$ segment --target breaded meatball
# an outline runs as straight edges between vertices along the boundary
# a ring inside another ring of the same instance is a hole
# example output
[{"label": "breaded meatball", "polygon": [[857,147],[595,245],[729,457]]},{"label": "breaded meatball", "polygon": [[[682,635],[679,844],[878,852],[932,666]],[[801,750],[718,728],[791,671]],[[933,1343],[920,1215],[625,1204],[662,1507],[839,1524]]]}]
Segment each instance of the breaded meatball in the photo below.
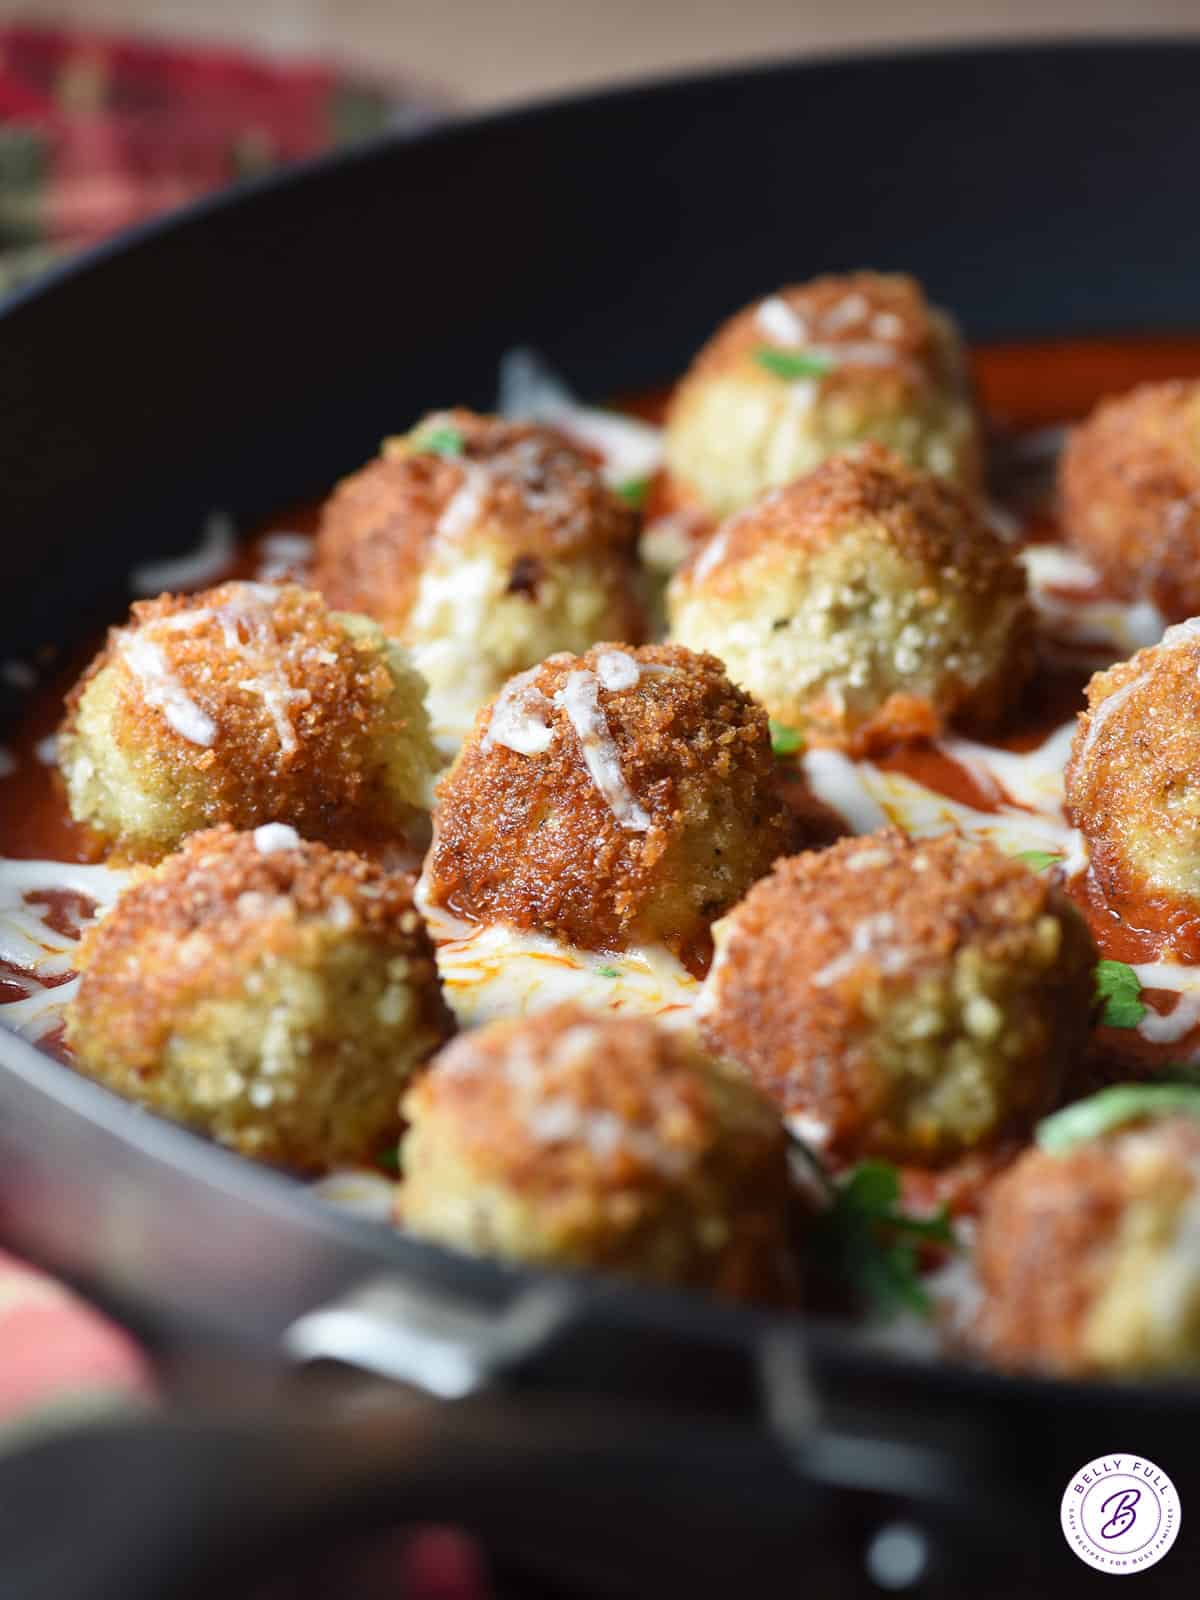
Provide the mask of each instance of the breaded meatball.
[{"label": "breaded meatball", "polygon": [[531,1019],[500,1021],[460,1037],[444,1050],[404,1100],[410,1128],[403,1144],[399,1220],[411,1231],[473,1253],[579,1267],[605,1268],[664,1283],[695,1286],[738,1297],[773,1297],[784,1277],[788,1191],[784,1134],[777,1112],[747,1082],[712,1063],[692,1040],[642,1019],[599,1016],[574,1006],[560,1006]]},{"label": "breaded meatball", "polygon": [[58,746],[72,815],[131,858],[156,859],[196,830],[224,822],[245,829],[267,821],[285,821],[309,836],[335,841],[399,838],[419,814],[438,763],[429,733],[421,679],[400,650],[367,618],[331,612],[317,594],[299,587],[232,582],[199,594],[138,603],[127,626],[111,630],[105,647],[72,691]]},{"label": "breaded meatball", "polygon": [[667,420],[664,455],[675,491],[717,518],[738,511],[764,491],[807,473],[831,455],[868,438],[881,441],[912,463],[975,490],[981,479],[980,431],[959,333],[949,316],[929,306],[919,285],[908,276],[859,272],[787,287],[737,313],[702,349],[674,394]]},{"label": "breaded meatball", "polygon": [[1059,463],[1059,493],[1063,523],[1070,541],[1102,575],[1110,591],[1124,599],[1151,599],[1169,621],[1180,621],[1200,611],[1200,380],[1176,381],[1144,385],[1101,403],[1084,423],[1072,431]]},{"label": "breaded meatball", "polygon": [[952,834],[920,841],[890,829],[781,862],[714,931],[718,952],[697,1009],[702,1033],[710,1048],[741,1065],[780,1106],[798,1134],[840,1161],[872,1155],[913,1162],[939,1162],[1026,1128],[1054,1104],[1065,1074],[1090,1030],[1096,950],[1084,922],[1059,888],[993,847]]},{"label": "breaded meatball", "polygon": [[1111,906],[1137,927],[1196,938],[1200,913],[1200,618],[1168,629],[1161,642],[1092,677],[1087,690],[1088,710],[1081,713],[1065,778],[1067,814],[1087,840],[1093,877]]},{"label": "breaded meatball", "polygon": [[411,883],[354,855],[304,841],[287,825],[267,824],[248,834],[223,827],[191,836],[182,850],[136,881],[84,938],[80,987],[67,1010],[67,1040],[82,1069],[125,1096],[210,1135],[249,1156],[311,1171],[374,1158],[399,1131],[399,1095],[408,1076],[451,1032],[428,939],[412,901]]},{"label": "breaded meatball", "polygon": [[718,660],[673,646],[647,646],[633,651],[601,644],[581,657],[560,654],[511,680],[491,707],[484,708],[457,762],[439,786],[426,879],[428,902],[467,920],[538,930],[582,948],[621,950],[636,944],[662,944],[684,958],[708,948],[708,928],[788,846],[791,826],[772,788],[772,759],[767,715],[725,677]]},{"label": "breaded meatball", "polygon": [[1200,1367],[1200,1255],[1195,1248],[1200,1222],[1200,1122],[1183,1114],[1129,1126],[1056,1155],[1037,1148],[1028,1152],[987,1191],[974,1253],[983,1299],[970,1337],[981,1353],[1002,1366],[1064,1375],[1110,1376],[1158,1373]]},{"label": "breaded meatball", "polygon": [[453,751],[471,726],[475,713],[510,676],[557,650],[582,651],[598,639],[616,637],[636,644],[644,635],[644,617],[635,593],[633,546],[636,518],[584,456],[553,429],[456,411],[428,415],[409,436],[387,440],[380,457],[341,483],[322,509],[314,581],[331,603],[371,615],[409,648],[429,684],[432,719],[440,739]]},{"label": "breaded meatball", "polygon": [[1033,623],[1022,566],[959,490],[930,474],[916,471],[882,446],[871,444],[837,457],[729,520],[673,579],[667,599],[672,635],[692,648],[710,650],[724,661],[730,676],[764,704],[772,717],[817,743],[858,750],[899,739],[936,734],[952,718],[982,724],[994,720],[1020,691],[1033,666]]}]

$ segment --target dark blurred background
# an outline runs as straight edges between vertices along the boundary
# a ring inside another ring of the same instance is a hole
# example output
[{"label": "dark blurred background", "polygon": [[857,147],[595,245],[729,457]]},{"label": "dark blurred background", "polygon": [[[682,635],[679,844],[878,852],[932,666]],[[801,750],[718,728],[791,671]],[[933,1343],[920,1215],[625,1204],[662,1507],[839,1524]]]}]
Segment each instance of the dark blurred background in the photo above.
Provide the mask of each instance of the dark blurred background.
[{"label": "dark blurred background", "polygon": [[[224,184],[391,126],[416,126],[440,116],[642,76],[800,53],[976,39],[1200,31],[1197,0],[1148,0],[1135,12],[1121,0],[971,0],[955,5],[948,0],[737,0],[401,0],[0,0],[0,294],[29,278],[63,255]],[[914,121],[937,117],[937,107],[913,106]]]}]

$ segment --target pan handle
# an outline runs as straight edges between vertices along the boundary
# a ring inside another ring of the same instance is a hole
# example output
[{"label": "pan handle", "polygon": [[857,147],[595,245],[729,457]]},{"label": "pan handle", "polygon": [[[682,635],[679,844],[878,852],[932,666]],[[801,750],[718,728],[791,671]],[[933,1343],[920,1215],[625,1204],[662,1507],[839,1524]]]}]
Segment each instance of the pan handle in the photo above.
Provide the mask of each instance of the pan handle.
[{"label": "pan handle", "polygon": [[367,1279],[334,1301],[308,1311],[289,1326],[283,1336],[284,1353],[300,1366],[332,1361],[386,1379],[407,1384],[436,1399],[457,1400],[480,1391],[534,1361],[574,1322],[578,1314],[576,1299],[565,1286],[550,1282],[523,1289],[501,1308],[494,1310],[426,1283],[391,1275]]},{"label": "pan handle", "polygon": [[193,1600],[215,1594],[243,1600],[239,1583],[311,1570],[319,1554],[356,1537],[422,1524],[456,1524],[476,1535],[498,1565],[530,1574],[572,1597],[687,1593],[696,1600],[728,1600],[745,1568],[748,1535],[763,1569],[758,1595],[794,1594],[795,1562],[806,1538],[824,1546],[830,1527],[828,1498],[817,1486],[780,1496],[792,1473],[783,1452],[757,1430],[739,1426],[704,1426],[584,1400],[513,1400],[487,1395],[452,1404],[396,1400],[352,1418],[224,1423],[149,1417],[106,1422],[49,1437],[0,1461],[0,1530],[5,1592],[29,1600]]},{"label": "pan handle", "polygon": [[[1027,1517],[1013,1525],[986,1496],[969,1507],[944,1503],[918,1452],[879,1451],[878,1441],[842,1439],[817,1429],[803,1449],[749,1423],[702,1422],[604,1398],[484,1395],[452,1403],[396,1398],[352,1417],[276,1416],[256,1422],[129,1417],[50,1437],[0,1462],[0,1531],[5,1593],[31,1600],[250,1600],[247,1584],[313,1573],[328,1554],[370,1536],[426,1524],[457,1524],[478,1538],[498,1568],[533,1581],[533,1592],[590,1600],[685,1594],[692,1600],[721,1600],[750,1591],[759,1600],[819,1594],[861,1600],[914,1585],[922,1600],[1005,1597],[1050,1578],[1062,1595],[1074,1595],[1071,1578]],[[896,1582],[896,1548],[911,1565],[907,1583]],[[354,1588],[341,1584],[314,1592],[355,1600]],[[892,1551],[890,1576],[879,1569],[879,1551]]]}]

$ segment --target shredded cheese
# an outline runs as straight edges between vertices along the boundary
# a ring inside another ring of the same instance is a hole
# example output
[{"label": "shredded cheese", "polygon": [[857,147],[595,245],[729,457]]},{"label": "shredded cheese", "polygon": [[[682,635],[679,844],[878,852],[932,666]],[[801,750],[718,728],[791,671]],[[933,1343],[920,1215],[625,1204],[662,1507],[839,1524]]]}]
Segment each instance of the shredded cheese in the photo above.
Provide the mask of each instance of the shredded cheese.
[{"label": "shredded cheese", "polygon": [[627,785],[621,768],[619,754],[598,695],[601,680],[590,670],[575,670],[569,673],[563,687],[554,695],[555,703],[565,710],[578,739],[588,773],[621,827],[632,832],[646,832],[651,828],[652,820]]}]

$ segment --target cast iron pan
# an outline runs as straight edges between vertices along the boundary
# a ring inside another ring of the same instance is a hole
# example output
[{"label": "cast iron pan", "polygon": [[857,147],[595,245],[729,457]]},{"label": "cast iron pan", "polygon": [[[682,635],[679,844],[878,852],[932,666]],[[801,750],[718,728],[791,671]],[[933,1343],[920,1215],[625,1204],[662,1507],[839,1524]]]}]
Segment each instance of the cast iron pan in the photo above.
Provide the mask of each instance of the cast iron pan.
[{"label": "cast iron pan", "polygon": [[[11,302],[0,318],[0,515],[5,655],[72,638],[126,604],[125,574],[135,562],[185,547],[214,505],[247,520],[323,488],[429,406],[490,403],[500,352],[530,342],[589,396],[663,380],[727,312],[773,283],[858,264],[914,270],[977,338],[1200,328],[1200,45],[1168,41],[947,52],[810,62],[644,87],[484,119],[411,140],[388,140],[222,198],[97,252]],[[1200,1525],[1200,1390],[1030,1383],[870,1352],[849,1333],[608,1283],[520,1271],[454,1257],[325,1209],[291,1184],[129,1107],[0,1031],[0,1215],[6,1238],[123,1311],[151,1340],[228,1351],[232,1370],[278,1371],[281,1359],[339,1358],[441,1398],[366,1421],[323,1421],[280,1391],[254,1420],[114,1424],[15,1456],[0,1477],[4,1593],[101,1599],[185,1592],[327,1530],[382,1518],[465,1520],[510,1561],[577,1594],[725,1594],[740,1581],[758,1595],[879,1593],[864,1562],[881,1525],[912,1523],[926,1552],[913,1594],[1071,1592],[1106,1582],[1074,1561],[1058,1531],[1058,1500],[1069,1474],[1092,1455],[1135,1451],[1159,1462],[1182,1490],[1183,1536],[1147,1582],[1157,1594],[1191,1587]],[[46,1545],[47,1505],[58,1505],[69,1537]]]}]

